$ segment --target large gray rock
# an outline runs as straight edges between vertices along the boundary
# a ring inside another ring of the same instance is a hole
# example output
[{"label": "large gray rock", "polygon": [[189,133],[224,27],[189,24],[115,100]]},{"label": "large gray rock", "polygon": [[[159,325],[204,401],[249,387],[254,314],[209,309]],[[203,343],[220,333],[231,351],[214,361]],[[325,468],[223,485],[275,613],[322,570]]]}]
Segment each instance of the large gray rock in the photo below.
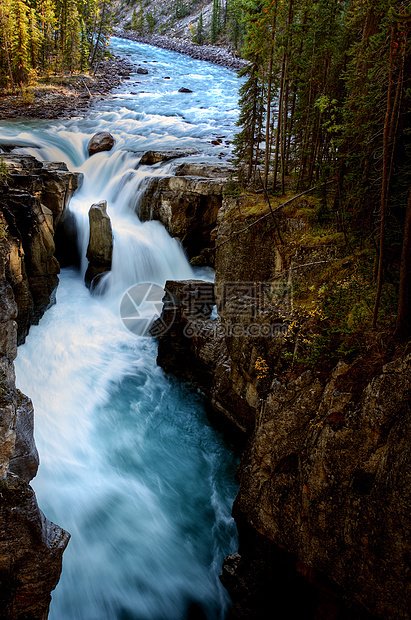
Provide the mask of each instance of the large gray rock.
[{"label": "large gray rock", "polygon": [[10,471],[29,483],[36,475],[39,464],[39,457],[36,445],[34,439],[34,411],[32,401],[24,394],[19,391],[17,393],[17,413],[15,430],[16,434],[15,450],[10,459],[9,466]]},{"label": "large gray rock", "polygon": [[102,201],[91,206],[89,212],[90,236],[87,252],[87,256],[89,263],[85,278],[85,282],[89,286],[94,278],[99,275],[110,270],[111,268],[113,245],[113,237],[111,223],[110,219],[107,213],[107,201]]},{"label": "large gray rock", "polygon": [[[214,333],[215,321],[210,320],[210,315],[215,304],[214,287],[213,283],[196,280],[184,280],[182,281],[167,281],[165,287],[164,305],[161,317],[152,325],[151,334],[159,336],[159,345],[157,362],[166,371],[186,380],[191,380],[203,389],[209,390],[212,383],[214,370],[219,351],[214,339],[209,337]],[[213,343],[211,347],[207,346],[209,342]]]},{"label": "large gray rock", "polygon": [[195,149],[185,149],[187,150],[173,149],[175,150],[153,151],[148,151],[144,153],[140,160],[139,165],[152,165],[156,164],[160,162],[167,161],[177,158],[185,157],[191,155],[198,153]]},{"label": "large gray rock", "polygon": [[[10,458],[14,451],[15,446],[16,404],[17,396],[14,384],[15,380],[14,366],[13,362],[17,354],[17,337],[15,320],[17,315],[17,306],[14,300],[12,288],[5,280],[0,280],[0,480],[6,475]],[[3,262],[4,257],[0,256],[0,266]]]},{"label": "large gray rock", "polygon": [[203,264],[212,264],[213,260],[212,255],[214,246],[213,233],[216,225],[217,215],[222,203],[223,178],[204,178],[196,176],[187,176],[156,177],[152,177],[138,206],[138,215],[142,221],[157,219],[163,224],[171,235],[179,238],[190,259],[203,254],[205,259]]},{"label": "large gray rock", "polygon": [[88,149],[89,157],[97,153],[105,151],[110,151],[115,144],[115,140],[113,136],[108,132],[98,132],[93,136],[89,142]]}]

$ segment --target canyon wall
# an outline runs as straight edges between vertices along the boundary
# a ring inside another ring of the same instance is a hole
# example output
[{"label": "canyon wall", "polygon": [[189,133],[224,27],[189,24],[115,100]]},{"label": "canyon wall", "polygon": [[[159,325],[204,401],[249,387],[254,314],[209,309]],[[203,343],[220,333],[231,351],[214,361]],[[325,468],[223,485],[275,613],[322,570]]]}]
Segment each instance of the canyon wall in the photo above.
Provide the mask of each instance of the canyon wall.
[{"label": "canyon wall", "polygon": [[31,324],[36,323],[53,302],[58,279],[59,265],[54,256],[54,232],[64,218],[67,204],[78,183],[78,174],[69,173],[65,164],[41,163],[31,156],[4,154],[2,158],[9,172],[1,184],[0,215],[0,608],[0,617],[5,620],[24,618],[43,620],[47,618],[52,591],[58,583],[61,571],[62,556],[70,535],[57,525],[48,521],[38,506],[34,492],[28,483],[36,474],[39,461],[33,435],[34,415],[31,400],[19,391],[15,384],[14,361],[17,354],[17,345],[24,341]]},{"label": "canyon wall", "polygon": [[[294,368],[282,318],[292,304],[286,289],[344,255],[336,244],[289,249],[284,242],[289,228],[306,226],[303,220],[265,217],[248,228],[257,218],[246,217],[241,198],[224,198],[214,229],[216,285],[192,281],[167,283],[163,319],[168,328],[159,338],[158,363],[168,372],[195,383],[205,392],[213,419],[241,435],[245,445],[238,473],[240,488],[233,510],[240,534],[239,551],[225,560],[222,579],[233,600],[231,619],[287,618],[295,614],[318,618],[409,618],[411,595],[409,578],[410,500],[411,355],[396,357],[364,381],[359,363],[337,363],[327,372],[315,368],[297,372]],[[260,284],[272,282],[280,305],[261,303],[264,295]],[[218,317],[210,318],[207,306],[217,301]],[[297,598],[303,591],[304,603]]]}]

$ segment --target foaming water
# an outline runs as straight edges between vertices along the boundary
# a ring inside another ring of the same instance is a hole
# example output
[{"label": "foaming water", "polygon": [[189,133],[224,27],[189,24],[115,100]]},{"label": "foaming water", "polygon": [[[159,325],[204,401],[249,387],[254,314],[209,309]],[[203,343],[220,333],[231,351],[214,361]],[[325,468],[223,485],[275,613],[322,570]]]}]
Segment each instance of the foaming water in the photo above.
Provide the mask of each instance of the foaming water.
[{"label": "foaming water", "polygon": [[[206,419],[201,395],[165,375],[156,364],[156,341],[134,336],[121,324],[119,308],[124,291],[138,282],[153,282],[162,286],[167,279],[186,279],[194,275],[182,248],[157,221],[142,222],[137,218],[138,202],[150,176],[171,174],[174,163],[138,166],[143,150],[193,147],[198,153],[185,159],[204,163],[220,161],[211,140],[216,134],[231,139],[236,118],[236,77],[231,71],[149,46],[113,39],[114,51],[128,55],[138,63],[148,60],[149,76],[134,74],[111,98],[93,109],[87,118],[50,122],[17,122],[0,124],[1,144],[19,144],[19,151],[44,160],[64,161],[71,170],[81,172],[85,179],[69,204],[77,223],[82,261],[81,270],[62,270],[56,303],[31,331],[16,360],[17,385],[33,399],[36,415],[36,440],[42,462],[33,484],[45,515],[73,534],[63,560],[63,573],[52,600],[50,620],[183,620],[188,617],[224,619],[229,601],[218,579],[223,557],[235,549],[235,526],[230,514],[236,486],[233,480],[236,458]],[[100,295],[93,295],[84,287],[89,205],[106,199],[114,237],[112,270],[101,282]],[[88,157],[87,145],[94,132],[108,130],[117,139],[113,150]],[[217,150],[221,158],[229,157],[230,146],[224,143]],[[180,86],[192,88],[193,94],[177,93]]]},{"label": "foaming water", "polygon": [[191,603],[201,606],[207,618],[223,618],[227,607],[227,598],[218,580],[222,559],[235,546],[235,530],[230,514],[235,488],[233,480],[235,460],[219,435],[207,422],[201,396],[167,377],[155,363],[155,342],[148,338],[134,338],[123,328],[118,314],[87,291],[75,271],[65,270],[61,278],[57,302],[31,331],[26,343],[20,349],[16,365],[19,387],[33,398],[36,414],[36,439],[41,458],[41,466],[34,483],[39,503],[47,516],[71,532],[72,538],[65,553],[62,578],[53,596],[50,618],[54,620],[80,620],[126,618],[144,620],[185,618]]}]

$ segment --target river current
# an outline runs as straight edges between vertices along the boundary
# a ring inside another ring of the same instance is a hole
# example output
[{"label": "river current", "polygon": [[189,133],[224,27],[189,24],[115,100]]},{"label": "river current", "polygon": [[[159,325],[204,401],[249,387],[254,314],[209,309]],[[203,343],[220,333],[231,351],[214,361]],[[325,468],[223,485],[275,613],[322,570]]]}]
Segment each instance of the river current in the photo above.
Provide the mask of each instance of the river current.
[{"label": "river current", "polygon": [[[194,148],[198,153],[182,160],[213,164],[227,161],[237,118],[238,80],[233,71],[153,47],[115,38],[110,43],[114,53],[125,55],[134,63],[148,69],[148,75],[133,74],[108,99],[96,104],[85,119],[0,122],[1,143],[20,144],[18,151],[45,160],[66,162],[70,170],[82,172],[85,180],[69,204],[77,223],[83,260],[81,270],[70,268],[62,270],[56,303],[31,330],[25,344],[20,347],[16,362],[17,386],[33,399],[35,410],[35,436],[42,463],[33,484],[40,506],[47,516],[73,535],[63,558],[63,573],[51,601],[50,620],[183,620],[187,618],[224,619],[228,608],[228,598],[218,579],[223,558],[236,549],[236,532],[230,509],[237,489],[234,480],[236,457],[207,421],[201,394],[168,376],[156,365],[156,340],[133,335],[121,322],[119,307],[122,294],[137,282],[153,282],[163,286],[166,280],[205,276],[191,268],[179,243],[157,222],[140,223],[135,212],[148,175],[172,174],[173,163],[137,168],[142,152],[152,149]],[[88,237],[88,211],[92,203],[106,199],[114,233],[113,270],[103,295],[93,295],[83,285]],[[111,131],[117,142],[112,150],[87,158],[87,142],[96,131]],[[178,93],[181,86],[191,89],[193,93]],[[218,147],[210,142],[218,136],[222,142]]]}]

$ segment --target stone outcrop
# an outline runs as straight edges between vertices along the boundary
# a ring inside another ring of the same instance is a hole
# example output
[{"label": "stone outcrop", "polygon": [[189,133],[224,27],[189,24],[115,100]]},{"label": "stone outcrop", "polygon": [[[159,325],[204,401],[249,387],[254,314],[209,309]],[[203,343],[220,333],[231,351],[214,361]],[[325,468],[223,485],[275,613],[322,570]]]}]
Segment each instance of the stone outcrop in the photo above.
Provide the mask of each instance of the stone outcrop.
[{"label": "stone outcrop", "polygon": [[[21,340],[25,337],[31,322],[37,320],[51,300],[58,266],[52,255],[54,222],[62,217],[67,196],[74,187],[77,177],[58,164],[44,167],[32,157],[3,155],[9,169],[8,184],[2,186],[2,211],[0,215],[0,617],[5,620],[24,618],[43,620],[47,617],[51,592],[57,584],[61,571],[62,555],[69,539],[69,534],[46,519],[39,508],[33,491],[28,484],[35,475],[38,467],[38,455],[33,436],[33,407],[30,400],[15,387],[14,360],[17,354],[18,326]],[[51,188],[55,183],[59,192],[59,203]],[[43,200],[49,202],[50,209],[43,204]]]},{"label": "stone outcrop", "polygon": [[[248,222],[232,213],[244,214],[238,199],[225,200],[219,214],[216,232],[216,280],[213,292],[220,315],[215,319],[187,314],[187,282],[169,282],[166,286],[172,293],[167,299],[170,328],[160,336],[158,362],[166,371],[193,382],[205,391],[214,418],[230,423],[247,439],[238,474],[240,489],[233,509],[240,535],[239,552],[226,559],[222,579],[233,600],[232,620],[256,620],[277,613],[288,618],[295,606],[295,586],[307,593],[307,617],[384,618],[409,618],[411,595],[409,579],[410,502],[411,356],[394,360],[360,385],[356,364],[339,363],[329,375],[292,371],[286,357],[282,322],[272,322],[288,302],[284,255],[280,240],[285,228],[297,223],[266,218],[239,235]],[[306,263],[328,263],[336,258],[332,248],[308,250],[308,255],[295,254],[292,264],[301,278],[307,277]],[[268,307],[264,303],[268,292],[262,283],[273,282]],[[189,295],[201,301],[204,283]]]},{"label": "stone outcrop", "polygon": [[174,176],[191,176],[204,178],[217,179],[222,178],[226,179],[233,173],[233,169],[231,167],[222,165],[216,166],[209,165],[205,166],[200,164],[192,163],[184,163],[177,166],[174,170]]},{"label": "stone outcrop", "polygon": [[0,479],[4,478],[8,470],[9,460],[15,450],[15,432],[17,401],[15,387],[14,360],[17,354],[17,339],[16,326],[17,308],[10,285],[4,279],[4,262],[3,264],[3,277],[0,282],[0,377]]},{"label": "stone outcrop", "polygon": [[161,162],[168,161],[174,159],[196,154],[198,152],[194,149],[188,149],[184,150],[178,149],[174,149],[172,150],[148,151],[144,153],[140,160],[139,165],[153,165]]},{"label": "stone outcrop", "polygon": [[409,440],[411,432],[411,356],[390,363],[367,385],[358,400],[349,388],[350,368],[341,362],[325,384],[309,372],[289,382],[273,380],[267,397],[258,411],[254,433],[244,454],[239,472],[240,491],[235,504],[235,513],[240,520],[246,517],[256,530],[296,556],[307,574],[313,570],[312,579],[325,586],[327,578],[377,617],[407,618],[411,607],[411,592],[408,578],[407,553],[411,532],[409,509],[411,498],[410,480],[411,468]]},{"label": "stone outcrop", "polygon": [[215,304],[214,284],[197,280],[186,280],[184,281],[167,281],[165,287],[164,305],[161,320],[155,321],[150,331],[153,335],[160,334],[158,354],[158,363],[166,371],[197,384],[203,391],[211,388],[216,360],[219,355],[219,351],[213,338],[211,342],[212,346],[206,347],[210,340],[208,330],[210,326],[209,319]]},{"label": "stone outcrop", "polygon": [[218,177],[213,177],[211,169],[204,167],[205,173],[210,176],[192,176],[183,172],[193,170],[190,164],[181,164],[179,176],[165,177],[152,177],[140,202],[137,207],[137,213],[142,221],[154,219],[161,221],[171,235],[179,238],[190,259],[197,258],[196,264],[213,264],[214,239],[213,234],[216,224],[217,216],[222,203],[222,192],[225,180],[223,169]]},{"label": "stone outcrop", "polygon": [[94,278],[110,270],[111,268],[113,245],[113,237],[111,223],[110,219],[107,213],[107,201],[102,201],[91,206],[89,212],[90,236],[87,251],[87,257],[89,264],[85,276],[85,282],[89,287]]},{"label": "stone outcrop", "polygon": [[89,156],[102,152],[106,151],[110,151],[113,147],[115,143],[114,137],[108,132],[98,132],[91,138],[88,144],[88,150]]},{"label": "stone outcrop", "polygon": [[50,593],[58,583],[61,571],[62,555],[69,539],[68,533],[46,519],[38,507],[34,492],[31,487],[19,477],[9,473],[0,483],[1,502],[0,507],[0,606],[2,620],[15,620],[19,618],[29,618],[35,620],[46,620],[51,599]]},{"label": "stone outcrop", "polygon": [[33,157],[24,155],[4,154],[3,159],[8,169],[7,185],[3,185],[2,190],[0,217],[8,245],[6,260],[6,278],[10,282],[18,308],[18,344],[23,342],[31,324],[37,323],[45,311],[54,301],[54,294],[58,281],[59,265],[54,255],[55,249],[54,236],[56,229],[63,225],[68,202],[78,185],[79,174],[68,172],[67,166],[62,163],[41,163]]}]

